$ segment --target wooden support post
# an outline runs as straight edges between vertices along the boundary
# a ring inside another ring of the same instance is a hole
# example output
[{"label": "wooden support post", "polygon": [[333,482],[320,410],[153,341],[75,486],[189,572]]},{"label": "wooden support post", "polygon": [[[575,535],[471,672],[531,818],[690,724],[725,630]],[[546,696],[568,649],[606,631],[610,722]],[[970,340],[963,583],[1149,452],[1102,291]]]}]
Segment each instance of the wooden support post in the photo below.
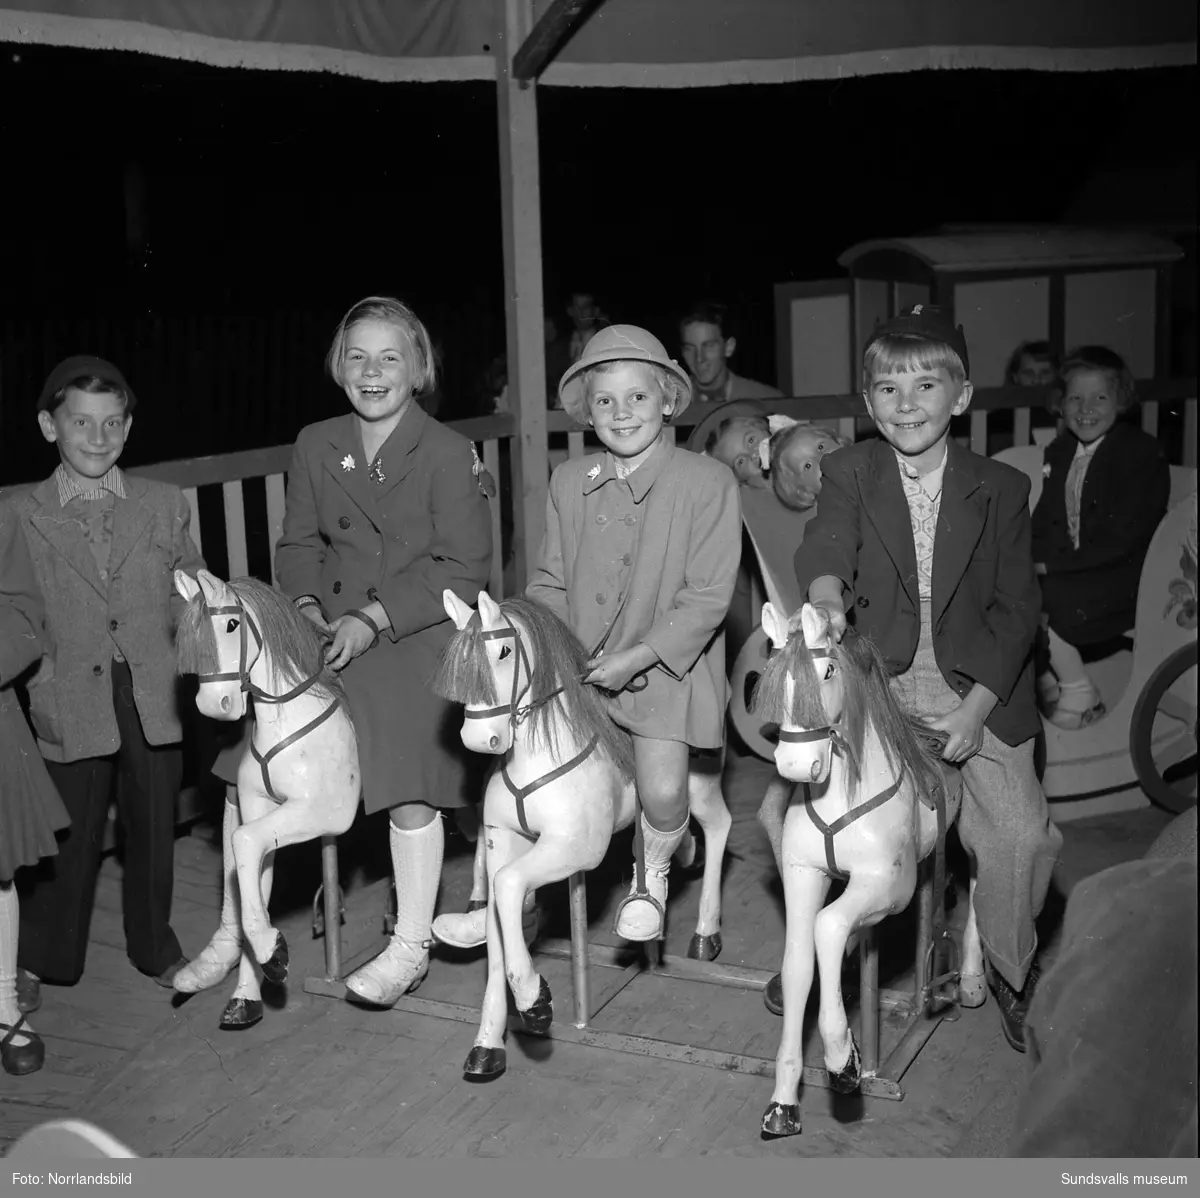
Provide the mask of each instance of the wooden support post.
[{"label": "wooden support post", "polygon": [[537,78],[552,59],[557,48],[568,39],[590,10],[596,7],[598,0],[552,0],[524,43],[513,55],[513,75],[520,81],[531,81]]},{"label": "wooden support post", "polygon": [[501,31],[497,51],[497,77],[507,336],[508,393],[518,429],[512,443],[512,499],[514,514],[515,589],[523,590],[543,536],[548,482],[548,458],[539,175],[536,84],[519,82],[512,72],[512,60],[532,27],[532,0],[499,0]]}]

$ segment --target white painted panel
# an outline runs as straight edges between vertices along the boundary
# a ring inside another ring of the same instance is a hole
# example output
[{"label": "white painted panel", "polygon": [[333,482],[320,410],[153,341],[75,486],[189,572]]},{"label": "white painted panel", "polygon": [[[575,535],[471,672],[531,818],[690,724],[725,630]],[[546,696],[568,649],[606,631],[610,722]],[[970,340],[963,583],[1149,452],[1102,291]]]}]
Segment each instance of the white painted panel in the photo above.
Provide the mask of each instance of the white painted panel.
[{"label": "white painted panel", "polygon": [[790,320],[792,360],[792,396],[845,395],[851,390],[850,376],[851,326],[850,295],[844,294],[792,298]]},{"label": "white painted panel", "polygon": [[962,325],[966,335],[971,367],[971,381],[978,387],[998,387],[1004,385],[1006,364],[1014,349],[1024,341],[1048,339],[1050,326],[1049,277],[1031,277],[957,283],[954,294],[954,314],[956,322]]}]

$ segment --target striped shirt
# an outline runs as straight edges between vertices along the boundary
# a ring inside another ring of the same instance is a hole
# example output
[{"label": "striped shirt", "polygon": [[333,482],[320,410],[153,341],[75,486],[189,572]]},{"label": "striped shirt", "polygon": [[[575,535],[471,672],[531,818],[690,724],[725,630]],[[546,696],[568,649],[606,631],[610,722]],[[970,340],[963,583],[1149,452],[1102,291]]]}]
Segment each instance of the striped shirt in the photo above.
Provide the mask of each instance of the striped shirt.
[{"label": "striped shirt", "polygon": [[64,466],[60,464],[57,468],[54,476],[57,486],[61,506],[66,507],[73,499],[80,498],[87,500],[101,499],[107,491],[120,498],[127,498],[121,470],[115,464],[100,480],[94,480],[90,488],[86,488],[69,476]]}]

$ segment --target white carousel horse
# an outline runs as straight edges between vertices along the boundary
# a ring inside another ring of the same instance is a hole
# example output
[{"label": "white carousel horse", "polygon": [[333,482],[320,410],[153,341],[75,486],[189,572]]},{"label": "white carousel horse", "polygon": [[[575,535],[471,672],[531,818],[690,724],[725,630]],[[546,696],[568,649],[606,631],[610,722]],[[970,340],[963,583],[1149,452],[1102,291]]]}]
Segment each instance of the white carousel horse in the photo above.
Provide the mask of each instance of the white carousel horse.
[{"label": "white carousel horse", "polygon": [[[763,608],[762,625],[775,650],[758,684],[751,706],[757,715],[780,725],[775,761],[782,777],[805,784],[804,800],[790,806],[784,823],[782,852],[787,931],[782,973],[784,1008],[773,1098],[762,1119],[762,1131],[776,1137],[801,1132],[798,1088],[802,1073],[802,1027],[816,961],[820,988],[819,1028],[832,1089],[853,1093],[861,1079],[861,1062],[840,991],[842,964],[851,936],[906,908],[915,890],[918,863],[934,851],[941,872],[944,834],[959,812],[961,784],[957,769],[944,771],[919,721],[904,712],[893,697],[884,664],[870,642],[851,633],[839,644],[831,634],[826,614],[806,603],[790,622],[769,603]],[[943,1005],[956,999],[950,994],[959,972],[939,972],[938,957],[951,947],[948,933],[940,934],[943,881],[935,876],[933,962],[924,1001]],[[971,904],[965,933],[959,1002],[974,1007],[984,1000],[983,959]],[[834,902],[824,905],[833,878],[846,879],[846,888]]]},{"label": "white carousel horse", "polygon": [[[504,757],[502,767],[493,773],[486,788],[481,839],[486,844],[487,904],[484,914],[488,952],[488,976],[478,1035],[464,1067],[465,1077],[486,1081],[505,1072],[506,978],[526,1030],[544,1033],[552,1022],[552,997],[546,981],[535,970],[522,930],[522,905],[527,893],[600,865],[614,833],[634,823],[638,809],[631,737],[612,722],[603,693],[582,683],[588,654],[568,628],[544,606],[519,596],[497,603],[481,591],[477,613],[446,589],[443,602],[458,631],[447,645],[434,690],[465,707],[462,740],[469,749]],[[707,843],[699,918],[689,955],[712,959],[720,949],[720,871],[731,820],[720,791],[719,777],[689,775],[689,809],[704,830]],[[621,906],[646,898],[643,884]]]},{"label": "white carousel horse", "polygon": [[353,822],[361,789],[357,741],[339,679],[324,663],[324,643],[316,627],[280,591],[247,577],[226,583],[203,570],[194,579],[177,570],[176,588],[189,602],[177,632],[178,672],[198,675],[197,708],[211,718],[233,721],[245,715],[247,693],[255,698],[254,732],[238,772],[238,806],[226,805],[223,826],[224,891],[220,926],[207,947],[174,977],[174,989],[187,994],[217,985],[238,965],[238,984],[221,1017],[221,1029],[238,1030],[260,1022],[263,1008],[255,961],[266,980],[279,985],[287,979],[289,953],[285,937],[271,925],[267,909],[276,849],[347,831]]}]

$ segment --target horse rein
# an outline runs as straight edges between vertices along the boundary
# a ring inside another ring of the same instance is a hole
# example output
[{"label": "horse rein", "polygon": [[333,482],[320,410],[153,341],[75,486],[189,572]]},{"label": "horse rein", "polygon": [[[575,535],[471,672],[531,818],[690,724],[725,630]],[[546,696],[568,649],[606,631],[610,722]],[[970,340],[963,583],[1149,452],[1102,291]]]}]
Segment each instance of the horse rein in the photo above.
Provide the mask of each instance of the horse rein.
[{"label": "horse rein", "polygon": [[[232,605],[210,606],[206,601],[202,605],[202,613],[209,618],[224,615],[239,616],[239,669],[235,672],[199,674],[198,679],[201,684],[232,681],[238,681],[242,692],[250,695],[257,701],[279,705],[287,703],[305,693],[318,683],[321,675],[321,670],[282,695],[275,696],[268,694],[250,680],[250,672],[263,649],[262,637],[254,619],[240,601]],[[265,755],[260,754],[252,738],[250,745],[251,754],[260,766],[267,797],[280,806],[285,800],[277,795],[271,783],[269,771],[270,761],[284,749],[297,742],[329,719],[342,704],[342,698],[335,696],[331,704],[317,717],[273,746]],[[257,650],[253,660],[248,660],[248,644],[247,626],[253,636]]]},{"label": "horse rein", "polygon": [[[561,695],[565,689],[561,686],[538,699],[534,699],[520,707],[520,701],[532,686],[532,669],[520,632],[507,616],[503,616],[507,628],[481,631],[483,640],[514,640],[518,663],[514,667],[510,699],[507,704],[475,711],[464,709],[465,719],[485,719],[507,715],[514,731],[539,708]],[[518,819],[522,835],[536,842],[537,836],[528,826],[524,801],[530,794],[569,773],[589,757],[598,744],[598,736],[594,735],[583,750],[548,773],[521,787],[516,786],[509,775],[506,763],[500,770],[502,778],[515,800]],[[526,680],[521,684],[522,670]]]}]

